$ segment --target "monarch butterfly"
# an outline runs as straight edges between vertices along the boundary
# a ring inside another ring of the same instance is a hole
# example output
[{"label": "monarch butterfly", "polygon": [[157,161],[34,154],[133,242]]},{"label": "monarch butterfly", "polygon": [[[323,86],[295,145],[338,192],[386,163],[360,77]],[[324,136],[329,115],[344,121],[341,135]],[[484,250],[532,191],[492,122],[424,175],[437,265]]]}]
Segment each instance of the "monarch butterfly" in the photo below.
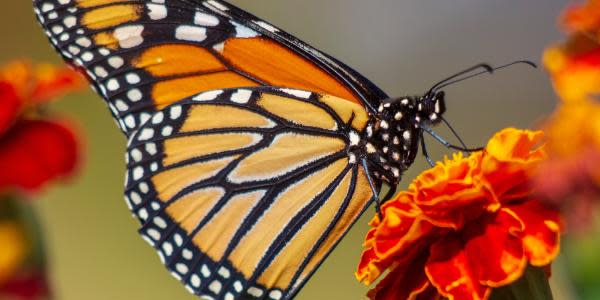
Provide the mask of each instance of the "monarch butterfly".
[{"label": "monarch butterfly", "polygon": [[370,203],[377,200],[382,183],[394,188],[404,172],[413,162],[421,145],[424,151],[423,132],[428,132],[451,148],[464,149],[446,143],[429,128],[442,121],[445,108],[443,87],[478,70],[493,71],[488,65],[478,65],[439,83],[422,96],[391,99],[379,88],[351,68],[264,21],[224,1],[214,0],[33,0],[35,12],[53,46],[68,62],[85,71],[94,88],[106,101],[118,125],[128,139],[125,199],[133,214],[141,223],[140,234],[155,248],[166,267],[190,292],[208,299],[290,299],[294,296]]}]

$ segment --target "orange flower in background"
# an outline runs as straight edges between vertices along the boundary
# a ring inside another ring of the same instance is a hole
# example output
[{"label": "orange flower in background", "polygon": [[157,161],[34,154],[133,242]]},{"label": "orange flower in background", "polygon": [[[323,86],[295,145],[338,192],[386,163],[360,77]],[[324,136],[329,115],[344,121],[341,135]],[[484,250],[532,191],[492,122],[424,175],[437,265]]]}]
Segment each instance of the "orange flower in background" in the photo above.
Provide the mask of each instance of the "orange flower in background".
[{"label": "orange flower in background", "polygon": [[544,125],[544,129],[547,133],[548,139],[547,147],[549,154],[548,158],[540,167],[539,174],[536,179],[536,184],[539,192],[547,202],[566,209],[569,222],[574,228],[580,228],[589,223],[593,211],[593,207],[600,196],[600,103],[592,100],[585,100],[578,104],[560,106]]},{"label": "orange flower in background", "polygon": [[23,61],[17,61],[0,68],[0,171],[0,192],[10,188],[18,188],[28,190],[36,190],[49,180],[66,176],[72,172],[77,164],[78,154],[78,147],[74,131],[63,121],[45,120],[40,112],[40,106],[54,98],[79,89],[83,86],[83,78],[76,72],[64,67],[58,67],[48,64],[42,64],[35,66]]},{"label": "orange flower in background", "polygon": [[565,11],[561,24],[572,34],[566,43],[549,48],[544,54],[544,64],[550,72],[557,92],[564,103],[575,102],[586,99],[591,95],[600,93],[600,0],[591,0],[586,3],[573,6]]},{"label": "orange flower in background", "polygon": [[484,151],[475,153],[465,158],[460,153],[418,176],[404,192],[382,206],[383,220],[376,217],[370,223],[372,228],[367,235],[363,254],[355,276],[366,284],[371,284],[387,270],[391,271],[369,294],[370,299],[408,299],[444,297],[451,299],[487,299],[493,288],[509,284],[521,277],[528,265],[539,266],[548,266],[558,253],[559,247],[560,221],[557,212],[546,207],[534,196],[529,178],[545,157],[544,147],[538,147],[542,133],[506,128],[491,139]]},{"label": "orange flower in background", "polygon": [[585,3],[573,6],[566,11],[562,20],[563,25],[571,35],[566,43],[548,49],[544,56],[544,62],[551,75],[555,89],[561,100],[557,109],[541,127],[547,134],[548,160],[542,164],[536,181],[540,193],[548,203],[567,209],[567,215],[571,225],[576,228],[583,228],[591,217],[592,208],[600,197],[600,105],[598,101],[600,93],[600,1],[592,0]]},{"label": "orange flower in background", "polygon": [[562,19],[563,26],[569,31],[582,32],[589,32],[592,34],[600,34],[600,0],[591,0],[585,3],[573,5],[570,8],[566,10]]}]

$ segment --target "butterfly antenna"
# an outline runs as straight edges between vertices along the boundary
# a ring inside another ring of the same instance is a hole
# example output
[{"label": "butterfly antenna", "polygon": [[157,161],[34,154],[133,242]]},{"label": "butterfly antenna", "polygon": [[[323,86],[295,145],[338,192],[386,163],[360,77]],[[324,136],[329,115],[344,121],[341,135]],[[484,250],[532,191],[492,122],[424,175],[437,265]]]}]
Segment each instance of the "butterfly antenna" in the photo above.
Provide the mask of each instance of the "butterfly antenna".
[{"label": "butterfly antenna", "polygon": [[[534,62],[526,60],[518,60],[520,61],[515,61],[508,64],[497,67],[490,70],[481,71],[458,79],[454,79],[458,76],[453,76],[435,85],[429,92],[434,92],[452,84],[456,83],[487,73],[493,73],[493,71],[499,70],[505,68],[515,65],[520,64],[525,64],[537,69],[537,65]],[[462,75],[467,74],[461,71]]]},{"label": "butterfly antenna", "polygon": [[[483,69],[485,70],[475,74],[489,73],[493,73],[493,69],[490,65],[482,63],[469,68],[455,74],[433,85],[433,86],[429,91],[428,93],[432,92],[438,89],[440,85],[444,85],[449,81],[451,81],[456,78],[477,70],[479,69]],[[473,76],[475,75],[470,75]]]}]

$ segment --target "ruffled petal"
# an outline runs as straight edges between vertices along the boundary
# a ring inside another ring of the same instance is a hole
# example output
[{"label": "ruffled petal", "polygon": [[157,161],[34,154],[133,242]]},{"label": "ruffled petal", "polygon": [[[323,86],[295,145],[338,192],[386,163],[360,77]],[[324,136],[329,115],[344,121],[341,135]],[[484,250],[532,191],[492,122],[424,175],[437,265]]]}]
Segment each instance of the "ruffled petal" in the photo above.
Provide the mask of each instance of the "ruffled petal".
[{"label": "ruffled petal", "polygon": [[458,236],[447,236],[431,246],[430,256],[425,266],[425,271],[431,283],[437,288],[438,292],[449,299],[472,300],[476,300],[485,299],[490,295],[491,289],[480,284],[475,277],[475,275],[463,250],[464,245]]},{"label": "ruffled petal", "polygon": [[485,150],[487,154],[483,156],[482,167],[482,176],[485,183],[499,201],[505,203],[517,198],[521,198],[531,194],[532,189],[530,178],[546,155],[544,148],[540,145],[544,134],[540,131],[525,131],[512,128],[507,128],[496,134],[489,142]]},{"label": "ruffled petal", "polygon": [[523,242],[525,253],[530,263],[534,266],[544,266],[549,264],[555,259],[559,252],[560,244],[561,222],[558,212],[547,207],[537,200],[531,200],[517,204],[508,206],[506,209],[511,211],[515,216],[519,218],[524,225],[524,229],[521,234],[521,238]]},{"label": "ruffled petal", "polygon": [[479,183],[478,177],[480,171],[481,153],[476,153],[467,158],[463,158],[461,152],[454,155],[453,159],[445,159],[444,163],[439,163],[431,169],[424,172],[416,178],[410,189],[415,191],[414,202],[428,220],[438,226],[460,230],[466,222],[477,218],[486,211],[498,206],[487,189]]},{"label": "ruffled petal", "polygon": [[4,171],[0,173],[0,190],[14,187],[29,190],[36,190],[50,180],[67,176],[73,172],[77,164],[78,158],[78,146],[73,131],[64,125],[55,122],[36,120],[18,122],[0,141],[0,169]]}]

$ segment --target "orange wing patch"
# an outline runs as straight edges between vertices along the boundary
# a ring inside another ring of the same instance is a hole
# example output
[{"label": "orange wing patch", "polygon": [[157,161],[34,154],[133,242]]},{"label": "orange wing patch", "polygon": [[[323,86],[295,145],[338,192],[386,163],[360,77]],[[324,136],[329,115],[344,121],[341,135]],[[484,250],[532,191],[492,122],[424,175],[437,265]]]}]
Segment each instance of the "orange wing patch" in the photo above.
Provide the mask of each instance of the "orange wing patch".
[{"label": "orange wing patch", "polygon": [[249,279],[260,261],[277,236],[283,228],[280,226],[273,226],[273,224],[280,224],[282,220],[289,220],[293,218],[303,206],[313,199],[328,187],[347,165],[346,160],[342,159],[315,173],[290,187],[276,198],[274,203],[265,213],[262,218],[257,221],[252,228],[238,244],[229,257],[235,267]]},{"label": "orange wing patch", "polygon": [[207,188],[195,191],[178,199],[166,209],[169,215],[189,234],[193,232],[199,222],[207,215],[210,210],[225,193],[224,189],[220,188]]},{"label": "orange wing patch", "polygon": [[349,191],[352,175],[349,171],[333,193],[315,215],[306,223],[302,227],[272,262],[259,278],[258,282],[263,285],[270,287],[275,287],[283,289],[290,285],[296,270],[288,267],[290,265],[301,265],[305,259],[305,255],[298,255],[301,253],[308,254],[321,237],[323,228],[327,228],[339,210]]},{"label": "orange wing patch", "polygon": [[116,0],[76,0],[77,6],[81,8],[86,8],[98,6],[108,4],[120,2],[122,1]]},{"label": "orange wing patch", "polygon": [[226,66],[207,50],[199,46],[187,45],[171,44],[153,47],[147,50],[138,58],[133,63],[134,67],[142,68],[151,74],[158,77],[164,77],[201,72],[206,72],[227,71]]},{"label": "orange wing patch", "polygon": [[158,194],[158,198],[163,202],[167,202],[179,192],[185,188],[197,182],[204,180],[213,176],[227,166],[232,161],[237,158],[237,155],[216,160],[192,164],[172,169],[159,173],[151,178]]},{"label": "orange wing patch", "polygon": [[334,110],[338,116],[342,119],[344,123],[348,123],[352,117],[354,118],[352,122],[352,127],[358,131],[362,131],[366,127],[369,117],[364,108],[360,105],[353,103],[348,103],[348,101],[334,96],[328,95],[322,95],[319,100]]},{"label": "orange wing patch", "polygon": [[207,134],[195,136],[188,136],[171,139],[165,141],[164,145],[167,156],[164,160],[166,164],[170,165],[194,158],[198,158],[204,156],[212,154],[243,149],[254,145],[262,140],[262,135],[250,133],[228,133],[224,134]]},{"label": "orange wing patch", "polygon": [[[275,126],[274,122],[260,114],[244,109],[226,105],[203,104],[199,104],[191,108],[187,118],[179,131],[185,133],[214,129],[220,129],[246,127],[255,128],[271,128]],[[214,116],[220,116],[216,119]]]},{"label": "orange wing patch", "polygon": [[82,24],[89,29],[96,30],[112,27],[128,22],[137,21],[141,16],[141,11],[143,10],[143,6],[139,5],[131,5],[125,4],[123,5],[116,5],[94,9],[84,14],[81,20]]},{"label": "orange wing patch", "polygon": [[112,32],[103,32],[96,34],[93,38],[95,43],[101,46],[104,46],[110,49],[115,50],[118,48],[118,41],[114,36]]},{"label": "orange wing patch", "polygon": [[231,38],[226,41],[222,53],[225,59],[237,68],[262,80],[273,86],[278,86],[294,88],[311,91],[322,94],[329,94],[361,104],[359,99],[345,86],[313,63],[294,53],[287,48],[271,40],[263,38]]},{"label": "orange wing patch", "polygon": [[373,195],[368,182],[366,174],[362,168],[358,168],[358,174],[354,193],[351,198],[351,200],[345,212],[341,217],[325,241],[324,241],[308,263],[305,269],[294,284],[294,288],[298,284],[303,282],[332,249],[345,233],[354,220],[356,220],[365,207],[369,200]]},{"label": "orange wing patch", "polygon": [[240,162],[237,166],[229,175],[229,180],[236,183],[267,180],[279,176],[283,175],[309,163],[336,153],[341,151],[346,147],[346,143],[342,140],[336,138],[312,135],[307,135],[291,133],[282,133],[277,136],[269,147],[260,150],[253,153]]},{"label": "orange wing patch", "polygon": [[206,91],[237,87],[250,87],[259,86],[259,84],[243,76],[231,71],[215,73],[205,75],[193,76],[170,80],[159,82],[153,87],[152,94],[156,107],[161,109],[175,102],[190,96]]},{"label": "orange wing patch", "polygon": [[257,104],[266,110],[286,120],[301,125],[322,128],[328,130],[337,130],[337,124],[331,115],[321,108],[313,104],[303,101],[297,100],[290,98],[267,94],[263,94],[261,98],[257,102]]},{"label": "orange wing patch", "polygon": [[253,207],[260,201],[265,194],[265,190],[261,190],[239,195],[230,199],[226,205],[218,212],[218,217],[209,221],[206,226],[199,230],[193,240],[196,245],[215,261],[220,261],[223,257],[227,247],[240,226]]}]

